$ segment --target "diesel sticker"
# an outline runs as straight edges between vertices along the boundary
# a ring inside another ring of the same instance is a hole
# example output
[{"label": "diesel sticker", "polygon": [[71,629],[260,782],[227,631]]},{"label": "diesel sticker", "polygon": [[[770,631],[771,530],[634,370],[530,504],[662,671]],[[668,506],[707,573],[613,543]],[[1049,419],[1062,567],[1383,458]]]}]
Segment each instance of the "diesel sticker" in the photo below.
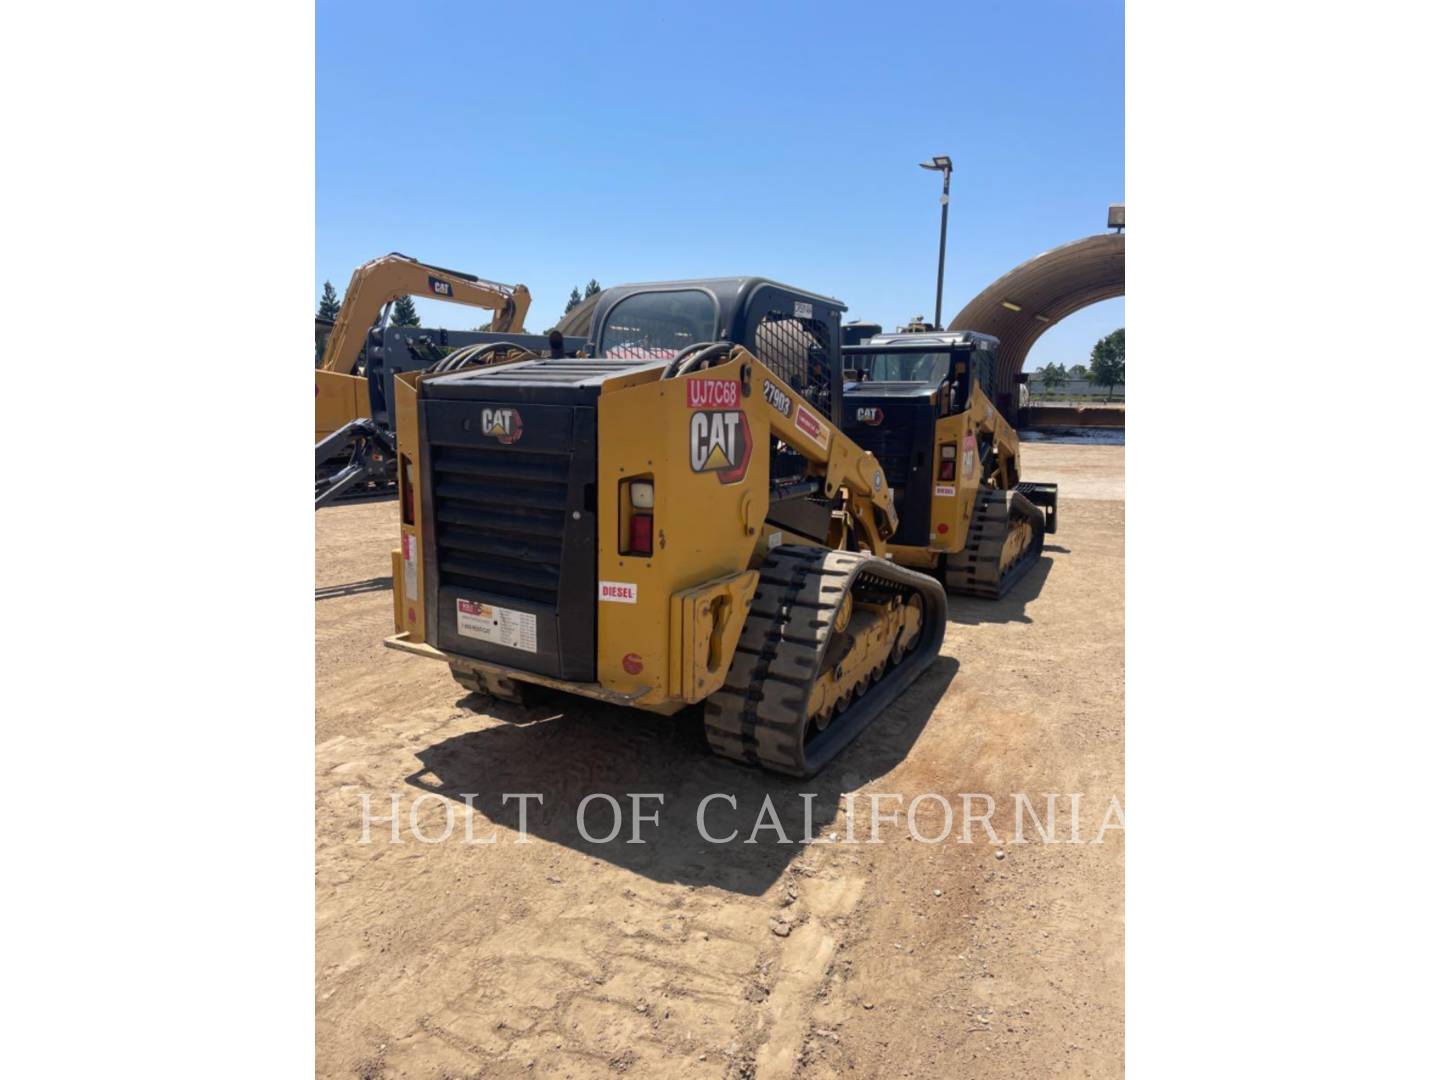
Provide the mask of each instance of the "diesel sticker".
[{"label": "diesel sticker", "polygon": [[740,383],[735,380],[703,379],[692,379],[686,382],[687,406],[692,409],[731,409],[738,408],[740,404]]},{"label": "diesel sticker", "polygon": [[766,402],[788,419],[793,412],[793,401],[787,393],[766,378],[763,384],[763,395]]},{"label": "diesel sticker", "polygon": [[638,603],[638,587],[634,583],[602,581],[599,584],[598,600],[603,601],[633,604]]},{"label": "diesel sticker", "polygon": [[828,448],[830,434],[828,428],[812,413],[803,406],[797,406],[795,421],[797,428],[823,449]]},{"label": "diesel sticker", "polygon": [[521,416],[517,409],[509,408],[486,408],[481,410],[481,429],[483,434],[494,437],[503,444],[513,444],[521,438],[523,427]]},{"label": "diesel sticker", "polygon": [[956,487],[947,485],[937,485],[934,489],[935,496],[946,497],[952,497],[956,495]]},{"label": "diesel sticker", "polygon": [[464,599],[457,599],[457,630],[462,635],[490,643],[533,653],[537,652],[535,614]]},{"label": "diesel sticker", "polygon": [[751,438],[745,414],[739,411],[710,412],[702,411],[692,414],[689,427],[690,468],[695,472],[715,472],[721,484],[733,484],[745,478],[752,449]]}]

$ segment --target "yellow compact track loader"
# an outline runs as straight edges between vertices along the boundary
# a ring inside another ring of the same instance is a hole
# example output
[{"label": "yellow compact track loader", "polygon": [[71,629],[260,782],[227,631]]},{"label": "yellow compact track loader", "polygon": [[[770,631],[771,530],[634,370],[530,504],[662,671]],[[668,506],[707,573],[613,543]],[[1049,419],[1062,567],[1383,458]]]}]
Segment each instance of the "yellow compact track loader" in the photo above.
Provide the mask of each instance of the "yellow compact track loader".
[{"label": "yellow compact track loader", "polygon": [[993,404],[989,393],[998,339],[979,333],[922,331],[875,336],[844,349],[847,380],[844,391],[843,430],[878,458],[894,488],[899,522],[889,548],[896,562],[942,575],[949,590],[994,600],[1006,594],[1038,560],[1046,534],[1057,530],[1058,485],[1020,482],[1020,444],[1018,434]]},{"label": "yellow compact track loader", "polygon": [[945,591],[932,576],[899,566],[886,555],[897,524],[890,486],[878,461],[841,432],[841,303],[756,277],[621,286],[601,293],[593,310],[586,358],[547,358],[452,373],[403,373],[396,380],[402,547],[393,554],[395,634],[386,645],[447,662],[461,686],[507,698],[531,683],[668,715],[703,701],[707,742],[717,754],[796,776],[812,776],[874,719],[938,655],[946,619]]}]

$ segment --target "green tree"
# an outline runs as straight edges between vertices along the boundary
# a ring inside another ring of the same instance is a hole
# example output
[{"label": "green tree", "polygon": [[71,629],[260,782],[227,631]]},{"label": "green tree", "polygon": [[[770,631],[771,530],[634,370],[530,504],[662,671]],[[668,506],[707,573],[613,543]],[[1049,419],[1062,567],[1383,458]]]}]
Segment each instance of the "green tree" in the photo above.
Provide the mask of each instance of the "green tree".
[{"label": "green tree", "polygon": [[578,288],[573,288],[565,308],[565,313],[568,313],[582,302],[582,298]]},{"label": "green tree", "polygon": [[1042,384],[1047,394],[1066,381],[1068,376],[1063,366],[1053,362],[1044,366],[1038,373]]},{"label": "green tree", "polygon": [[1091,354],[1091,377],[1095,383],[1106,386],[1108,402],[1116,384],[1125,383],[1125,352],[1124,327],[1114,331],[1097,342]]},{"label": "green tree", "polygon": [[588,283],[585,289],[584,295],[584,299],[588,299],[601,291],[601,287],[596,279],[592,278]]},{"label": "green tree", "polygon": [[1083,365],[1079,364],[1075,364],[1068,370],[1068,378],[1089,381],[1090,377],[1090,370]]},{"label": "green tree", "polygon": [[328,280],[323,283],[322,297],[317,310],[317,317],[333,321],[338,315],[341,305],[332,283]]},{"label": "green tree", "polygon": [[406,327],[420,326],[420,320],[412,299],[408,296],[401,296],[394,304],[391,314],[391,325]]}]

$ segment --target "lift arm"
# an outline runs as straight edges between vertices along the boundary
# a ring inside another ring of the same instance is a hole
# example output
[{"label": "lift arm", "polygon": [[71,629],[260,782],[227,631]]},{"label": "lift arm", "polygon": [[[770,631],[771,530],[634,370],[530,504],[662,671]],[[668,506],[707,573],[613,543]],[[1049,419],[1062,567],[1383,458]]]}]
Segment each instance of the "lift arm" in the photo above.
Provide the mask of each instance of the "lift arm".
[{"label": "lift arm", "polygon": [[966,412],[971,429],[979,436],[989,436],[983,447],[979,476],[980,480],[993,479],[997,487],[1006,490],[1014,487],[1019,477],[1020,440],[1017,432],[1004,418],[979,386],[975,385],[971,390]]},{"label": "lift arm", "polygon": [[842,492],[846,506],[867,547],[877,556],[884,556],[888,539],[899,528],[893,492],[877,459],[834,426],[801,396],[743,346],[737,346],[729,353],[728,362],[740,362],[740,381],[764,401],[769,417],[771,433],[810,463],[810,476],[827,498]]},{"label": "lift arm", "polygon": [[370,329],[383,306],[403,296],[421,296],[495,311],[492,328],[496,332],[521,331],[532,298],[524,285],[507,285],[483,280],[478,277],[425,264],[396,252],[363,264],[354,271],[319,366],[321,370],[346,374],[352,373]]}]

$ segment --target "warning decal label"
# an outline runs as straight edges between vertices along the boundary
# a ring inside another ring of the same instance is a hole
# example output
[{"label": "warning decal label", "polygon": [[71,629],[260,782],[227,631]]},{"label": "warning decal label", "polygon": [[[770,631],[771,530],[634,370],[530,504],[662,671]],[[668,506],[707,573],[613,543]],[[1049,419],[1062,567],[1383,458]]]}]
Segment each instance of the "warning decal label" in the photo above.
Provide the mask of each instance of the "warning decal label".
[{"label": "warning decal label", "polygon": [[828,447],[829,439],[829,429],[813,414],[803,406],[798,406],[796,411],[795,426],[823,449]]},{"label": "warning decal label", "polygon": [[469,600],[457,599],[457,629],[460,634],[490,643],[533,653],[537,652],[536,631],[536,618],[533,614]]},{"label": "warning decal label", "polygon": [[402,551],[404,596],[406,600],[413,600],[418,598],[418,560],[416,539],[413,534],[402,531]]}]

